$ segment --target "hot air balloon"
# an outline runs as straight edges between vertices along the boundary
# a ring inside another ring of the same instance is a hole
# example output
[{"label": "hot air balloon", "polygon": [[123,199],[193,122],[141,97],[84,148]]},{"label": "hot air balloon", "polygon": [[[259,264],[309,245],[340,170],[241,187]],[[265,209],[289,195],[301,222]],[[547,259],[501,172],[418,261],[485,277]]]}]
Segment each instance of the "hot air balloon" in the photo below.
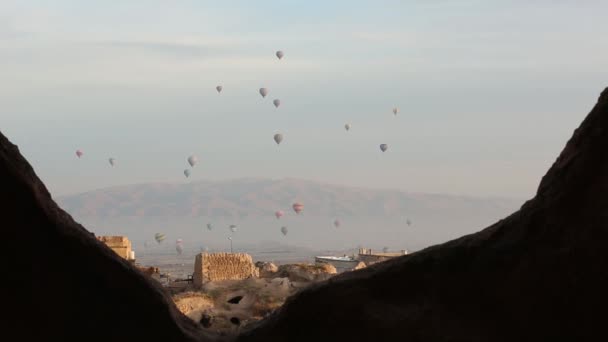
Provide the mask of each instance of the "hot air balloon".
[{"label": "hot air balloon", "polygon": [[274,135],[274,140],[278,146],[282,141],[283,139],[283,135],[279,133],[278,133]]},{"label": "hot air balloon", "polygon": [[280,210],[279,210],[275,212],[275,215],[277,219],[280,219],[284,214],[284,212]]},{"label": "hot air balloon", "polygon": [[82,158],[80,157],[84,154],[80,149],[75,152],[78,158]]},{"label": "hot air balloon", "polygon": [[282,226],[284,227],[281,227],[281,231],[283,235],[287,235],[288,231],[288,228],[286,226]]},{"label": "hot air balloon", "polygon": [[279,60],[283,58],[284,54],[282,50],[281,52],[280,50],[276,52],[276,55]]},{"label": "hot air balloon", "polygon": [[304,207],[305,206],[301,203],[297,202],[292,205],[293,210],[298,214],[300,214],[302,211]]},{"label": "hot air balloon", "polygon": [[109,158],[108,160],[111,166],[114,166],[115,162],[115,158]]},{"label": "hot air balloon", "polygon": [[218,93],[221,93],[222,89],[223,91],[223,86],[219,85],[215,87],[217,88],[216,89]]},{"label": "hot air balloon", "polygon": [[389,249],[388,247],[384,247],[383,249],[383,253],[388,253]]},{"label": "hot air balloon", "polygon": [[176,240],[176,244],[182,244],[183,242],[183,241],[181,238]]},{"label": "hot air balloon", "polygon": [[229,226],[230,229],[234,234],[237,230],[237,226],[233,224]]},{"label": "hot air balloon", "polygon": [[407,219],[406,222],[406,223],[409,227],[412,223],[410,219]]},{"label": "hot air balloon", "polygon": [[189,156],[187,160],[191,167],[193,167],[197,164],[198,160],[198,157],[197,157],[193,155]]},{"label": "hot air balloon", "polygon": [[346,131],[349,131],[351,127],[351,125],[347,123],[344,127]]},{"label": "hot air balloon", "polygon": [[190,176],[191,172],[189,169],[185,169],[183,173],[184,173],[185,177],[189,178],[188,177]]},{"label": "hot air balloon", "polygon": [[176,244],[176,250],[179,256],[180,255],[181,255],[183,251],[183,247],[182,244]]},{"label": "hot air balloon", "polygon": [[388,145],[386,144],[382,144],[380,145],[380,149],[383,153],[384,152],[388,149]]},{"label": "hot air balloon", "polygon": [[275,99],[274,101],[273,99],[273,103],[276,108],[278,108],[280,106],[281,102],[279,99]]},{"label": "hot air balloon", "polygon": [[259,92],[264,99],[268,93],[268,90],[265,88],[261,88],[260,87]]},{"label": "hot air balloon", "polygon": [[208,223],[207,225],[207,229],[211,231],[213,227],[211,223]]},{"label": "hot air balloon", "polygon": [[161,233],[156,233],[155,235],[155,239],[159,244],[165,239],[165,235]]},{"label": "hot air balloon", "polygon": [[395,116],[398,112],[398,108],[396,107],[392,109],[392,110]]},{"label": "hot air balloon", "polygon": [[333,223],[336,228],[340,227],[341,223],[337,218]]}]

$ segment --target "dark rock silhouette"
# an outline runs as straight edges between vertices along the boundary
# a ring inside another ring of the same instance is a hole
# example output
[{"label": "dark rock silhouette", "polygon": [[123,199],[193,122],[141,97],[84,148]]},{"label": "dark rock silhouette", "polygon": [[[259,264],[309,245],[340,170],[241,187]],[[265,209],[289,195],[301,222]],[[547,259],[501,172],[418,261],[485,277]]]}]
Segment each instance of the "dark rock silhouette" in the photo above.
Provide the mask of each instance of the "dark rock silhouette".
[{"label": "dark rock silhouette", "polygon": [[605,319],[608,304],[608,88],[601,95],[598,103],[576,131],[557,160],[542,180],[535,197],[524,204],[519,211],[482,231],[409,255],[374,265],[359,271],[343,274],[303,291],[292,298],[276,313],[242,334],[238,341],[558,341],[608,341]]},{"label": "dark rock silhouette", "polygon": [[3,305],[4,317],[0,322],[3,336],[10,341],[182,341],[213,340],[203,333],[203,328],[180,313],[162,287],[131,264],[118,256],[56,205],[45,187],[14,145],[0,133],[0,227],[6,239],[3,248]]},{"label": "dark rock silhouette", "polygon": [[[246,329],[238,339],[242,341],[454,341],[608,341],[608,329],[604,328],[605,312],[608,307],[608,168],[608,93],[607,89],[541,182],[536,196],[515,213],[484,230],[416,253],[377,264],[358,271],[342,274],[300,292],[264,321]],[[11,340],[82,341],[208,341],[218,339],[205,334],[202,327],[181,314],[161,287],[97,240],[57,206],[30,166],[8,140],[0,133],[0,226],[6,237],[3,248],[5,265],[4,291],[2,333]]]}]

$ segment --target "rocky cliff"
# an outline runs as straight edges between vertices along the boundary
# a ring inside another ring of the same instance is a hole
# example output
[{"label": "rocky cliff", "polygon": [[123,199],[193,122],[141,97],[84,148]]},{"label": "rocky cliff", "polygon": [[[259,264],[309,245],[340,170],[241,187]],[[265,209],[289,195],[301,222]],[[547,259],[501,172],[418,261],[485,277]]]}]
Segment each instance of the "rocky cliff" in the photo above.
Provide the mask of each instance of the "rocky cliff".
[{"label": "rocky cliff", "polygon": [[383,262],[361,270],[333,277],[327,282],[312,287],[291,298],[279,312],[241,336],[240,341],[393,341],[601,341],[608,340],[608,331],[605,327],[605,312],[608,307],[608,257],[606,246],[608,238],[608,88],[601,95],[598,103],[576,131],[540,184],[536,196],[524,204],[519,211],[481,231],[410,255]]},{"label": "rocky cliff", "polygon": [[158,284],[115,253],[57,206],[47,190],[15,146],[0,133],[0,228],[8,243],[2,248],[4,265],[3,305],[2,334],[11,340],[32,341],[38,340],[51,341],[181,341],[212,340],[204,335],[201,328],[178,311],[170,298]]},{"label": "rocky cliff", "polygon": [[[396,340],[419,341],[608,341],[604,312],[608,306],[608,252],[608,151],[608,90],[604,90],[598,103],[576,131],[557,160],[540,183],[537,194],[517,212],[482,231],[409,255],[397,258],[356,271],[339,275],[300,292],[275,314],[241,334],[240,341],[383,341]],[[5,273],[12,277],[5,285],[3,308],[9,315],[2,320],[4,336],[20,336],[15,340],[158,341],[212,340],[195,324],[182,315],[161,288],[101,243],[57,206],[30,166],[4,136],[0,135],[0,227],[5,235]]]}]

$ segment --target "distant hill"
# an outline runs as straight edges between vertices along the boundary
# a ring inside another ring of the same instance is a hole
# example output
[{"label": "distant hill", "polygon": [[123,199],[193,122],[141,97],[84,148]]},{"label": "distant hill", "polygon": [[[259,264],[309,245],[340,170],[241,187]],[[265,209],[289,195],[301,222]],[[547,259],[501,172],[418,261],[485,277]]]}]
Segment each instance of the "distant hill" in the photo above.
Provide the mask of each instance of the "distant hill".
[{"label": "distant hill", "polygon": [[290,207],[297,200],[305,205],[303,215],[321,217],[371,217],[406,216],[411,214],[428,216],[440,213],[452,217],[476,215],[483,212],[484,216],[494,216],[498,217],[515,209],[524,202],[518,200],[498,198],[480,198],[435,194],[410,193],[390,190],[379,190],[331,185],[311,181],[292,179],[277,180],[255,179],[239,179],[229,181],[185,183],[181,184],[167,183],[142,184],[107,188],[74,195],[59,197],[57,200],[61,206],[73,215],[100,218],[180,216],[178,217],[242,218],[269,217],[277,210],[283,210],[288,215],[295,215]]}]

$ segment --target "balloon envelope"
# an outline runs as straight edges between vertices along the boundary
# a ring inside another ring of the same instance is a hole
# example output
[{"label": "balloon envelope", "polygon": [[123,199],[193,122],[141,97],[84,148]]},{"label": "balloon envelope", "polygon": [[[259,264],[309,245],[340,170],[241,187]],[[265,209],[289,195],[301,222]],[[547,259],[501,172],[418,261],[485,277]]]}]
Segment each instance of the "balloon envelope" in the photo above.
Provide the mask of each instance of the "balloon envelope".
[{"label": "balloon envelope", "polygon": [[193,155],[192,155],[190,156],[189,156],[187,160],[191,167],[195,166],[195,163],[196,165],[198,161],[198,157],[197,157]]},{"label": "balloon envelope", "polygon": [[382,144],[380,145],[380,149],[383,153],[384,152],[388,149],[388,145],[386,144]]},{"label": "balloon envelope", "polygon": [[283,135],[278,133],[276,134],[275,134],[273,138],[277,145],[281,143],[283,139]]},{"label": "balloon envelope", "polygon": [[260,87],[259,92],[264,99],[268,93],[268,90],[265,88],[261,88]]},{"label": "balloon envelope", "polygon": [[207,225],[207,229],[210,230],[212,230],[213,227],[211,223],[208,223]]},{"label": "balloon envelope", "polygon": [[341,224],[341,223],[337,218],[333,223],[336,228],[340,226]]},{"label": "balloon envelope", "polygon": [[279,219],[284,215],[284,212],[280,210],[278,211],[276,211],[275,214],[276,218]]},{"label": "balloon envelope", "polygon": [[394,107],[396,108],[392,108],[394,109],[392,110],[395,116],[398,112],[398,108]]},{"label": "balloon envelope", "polygon": [[191,173],[192,172],[188,169],[185,169],[184,171],[184,175],[187,177],[189,177]]},{"label": "balloon envelope", "polygon": [[83,154],[84,153],[80,150],[78,150],[77,149],[76,154],[79,159]]},{"label": "balloon envelope", "polygon": [[159,244],[165,239],[165,235],[161,233],[156,233],[155,235],[155,239]]},{"label": "balloon envelope", "polygon": [[282,226],[284,227],[281,227],[281,231],[283,235],[287,235],[288,231],[288,228],[286,226]]},{"label": "balloon envelope", "polygon": [[282,59],[284,55],[283,51],[280,51],[280,50],[276,52],[276,55],[278,59]]},{"label": "balloon envelope", "polygon": [[273,99],[273,103],[276,108],[278,108],[280,106],[281,102],[279,99],[275,99],[274,101]]},{"label": "balloon envelope", "polygon": [[292,205],[293,210],[298,214],[299,214],[303,211],[304,205],[301,203],[297,202]]},{"label": "balloon envelope", "polygon": [[113,158],[109,158],[108,160],[111,166],[114,166],[115,162],[115,159]]},{"label": "balloon envelope", "polygon": [[349,124],[345,124],[344,128],[345,128],[346,131],[349,131],[351,127],[351,125]]},{"label": "balloon envelope", "polygon": [[219,94],[223,89],[223,86],[219,85],[215,87],[217,88],[216,89]]},{"label": "balloon envelope", "polygon": [[177,244],[176,246],[176,250],[179,255],[181,255],[183,251],[183,246],[181,244]]}]

